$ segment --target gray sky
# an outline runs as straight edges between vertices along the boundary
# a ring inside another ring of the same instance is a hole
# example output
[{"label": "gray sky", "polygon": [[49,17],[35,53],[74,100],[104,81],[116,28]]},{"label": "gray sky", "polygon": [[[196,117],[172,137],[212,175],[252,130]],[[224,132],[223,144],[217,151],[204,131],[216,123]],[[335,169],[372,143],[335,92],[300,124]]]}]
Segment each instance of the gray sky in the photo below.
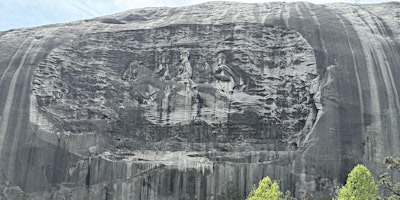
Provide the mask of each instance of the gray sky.
[{"label": "gray sky", "polygon": [[[26,27],[30,27],[48,24],[69,22],[82,19],[86,19],[104,15],[111,14],[135,8],[150,7],[172,7],[189,5],[201,3],[209,1],[210,0],[0,0],[0,31],[2,31],[14,28]],[[316,3],[326,3],[338,1],[350,3],[354,3],[354,0],[308,0],[309,2]],[[283,1],[281,0],[240,0],[237,2],[254,3],[277,1]],[[361,3],[373,3],[384,2],[388,0],[360,0]],[[286,0],[286,2],[296,1],[294,0]],[[238,0],[230,0],[234,2]]]}]

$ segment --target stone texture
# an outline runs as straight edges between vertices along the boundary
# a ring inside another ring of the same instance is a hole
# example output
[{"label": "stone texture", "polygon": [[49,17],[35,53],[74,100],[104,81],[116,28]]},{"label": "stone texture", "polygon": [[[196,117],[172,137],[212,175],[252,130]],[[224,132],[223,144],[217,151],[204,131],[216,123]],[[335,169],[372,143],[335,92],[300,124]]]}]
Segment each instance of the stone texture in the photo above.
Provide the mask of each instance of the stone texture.
[{"label": "stone texture", "polygon": [[317,199],[325,198],[332,194],[334,187],[343,183],[348,173],[355,164],[364,163],[376,176],[384,169],[381,163],[384,157],[400,152],[399,119],[399,82],[395,77],[400,65],[399,53],[400,17],[396,11],[400,7],[398,3],[371,5],[288,3],[247,4],[223,2],[214,2],[179,8],[145,8],[100,18],[64,24],[0,32],[0,148],[0,186],[2,198],[7,199],[216,199],[228,182],[233,182],[244,198],[261,178],[267,175],[278,181],[282,189],[289,190],[300,199],[312,196]]}]

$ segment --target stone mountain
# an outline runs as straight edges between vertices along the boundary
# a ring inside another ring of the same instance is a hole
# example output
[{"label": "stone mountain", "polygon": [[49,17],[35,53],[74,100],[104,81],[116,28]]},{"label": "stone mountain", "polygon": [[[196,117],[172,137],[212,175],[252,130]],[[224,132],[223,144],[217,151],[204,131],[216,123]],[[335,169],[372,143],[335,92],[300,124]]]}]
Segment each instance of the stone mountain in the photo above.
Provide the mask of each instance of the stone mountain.
[{"label": "stone mountain", "polygon": [[374,5],[290,3],[247,4],[226,2],[213,2],[178,8],[144,8],[89,20],[25,29],[18,29],[0,32],[0,183],[1,199],[85,199],[200,200],[217,199],[228,183],[233,183],[244,199],[257,182],[267,175],[278,181],[281,188],[290,191],[300,199],[311,197],[318,199],[326,198],[333,194],[335,187],[344,183],[348,173],[357,163],[364,163],[377,177],[384,169],[383,158],[400,153],[400,79],[396,78],[400,71],[400,3],[394,2]]}]

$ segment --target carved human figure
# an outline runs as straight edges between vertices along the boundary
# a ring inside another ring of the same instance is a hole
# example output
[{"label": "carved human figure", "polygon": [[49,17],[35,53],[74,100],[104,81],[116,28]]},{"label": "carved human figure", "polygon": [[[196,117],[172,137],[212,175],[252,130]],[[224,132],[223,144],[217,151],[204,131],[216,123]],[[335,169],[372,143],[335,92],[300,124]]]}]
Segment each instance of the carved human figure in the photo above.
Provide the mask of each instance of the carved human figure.
[{"label": "carved human figure", "polygon": [[243,82],[239,74],[235,73],[232,69],[232,68],[226,65],[226,58],[225,54],[221,52],[221,53],[218,54],[217,59],[217,65],[214,72],[214,77],[216,81],[216,87],[220,89],[221,91],[226,92],[233,92],[233,91],[237,85],[238,86],[243,85]]},{"label": "carved human figure", "polygon": [[178,67],[178,76],[177,74],[178,81],[183,81],[186,86],[186,88],[190,90],[191,89],[196,88],[196,84],[194,83],[192,79],[193,73],[191,65],[189,61],[189,52],[187,51],[182,51],[180,55],[180,63]]},{"label": "carved human figure", "polygon": [[212,73],[212,71],[208,62],[204,60],[201,56],[199,60],[198,58],[196,65],[197,71],[195,79],[196,83],[203,83],[208,82]]},{"label": "carved human figure", "polygon": [[182,51],[180,54],[180,64],[178,68],[178,77],[184,80],[192,78],[192,70],[191,65],[189,61],[189,52],[185,51]]},{"label": "carved human figure", "polygon": [[170,79],[170,75],[168,63],[168,60],[165,52],[164,51],[161,55],[160,62],[158,69],[156,72],[157,75],[164,78],[164,79],[168,80]]}]

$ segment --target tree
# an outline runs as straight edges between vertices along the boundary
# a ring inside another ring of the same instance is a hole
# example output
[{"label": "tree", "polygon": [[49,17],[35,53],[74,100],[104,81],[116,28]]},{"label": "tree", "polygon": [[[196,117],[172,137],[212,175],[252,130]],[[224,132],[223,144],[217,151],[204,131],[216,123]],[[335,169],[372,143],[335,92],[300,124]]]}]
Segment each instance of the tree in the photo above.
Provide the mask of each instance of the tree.
[{"label": "tree", "polygon": [[365,200],[376,199],[378,198],[377,191],[377,187],[374,182],[374,180],[370,172],[364,165],[359,164],[353,168],[353,169],[349,174],[345,185],[338,191],[338,200]]},{"label": "tree", "polygon": [[272,182],[270,178],[267,176],[261,180],[257,189],[253,190],[247,200],[266,200],[264,199],[273,200],[279,200],[279,199],[282,194],[282,193],[279,189],[279,187],[277,183],[276,182]]},{"label": "tree", "polygon": [[[380,176],[380,182],[379,180],[380,185],[384,187],[385,189],[389,190],[392,194],[388,199],[392,200],[399,199],[400,199],[400,183],[393,183],[388,173],[386,173]],[[388,165],[388,168],[394,170],[396,170],[398,174],[400,171],[400,153],[396,158],[390,157],[385,158],[385,164]]]}]

